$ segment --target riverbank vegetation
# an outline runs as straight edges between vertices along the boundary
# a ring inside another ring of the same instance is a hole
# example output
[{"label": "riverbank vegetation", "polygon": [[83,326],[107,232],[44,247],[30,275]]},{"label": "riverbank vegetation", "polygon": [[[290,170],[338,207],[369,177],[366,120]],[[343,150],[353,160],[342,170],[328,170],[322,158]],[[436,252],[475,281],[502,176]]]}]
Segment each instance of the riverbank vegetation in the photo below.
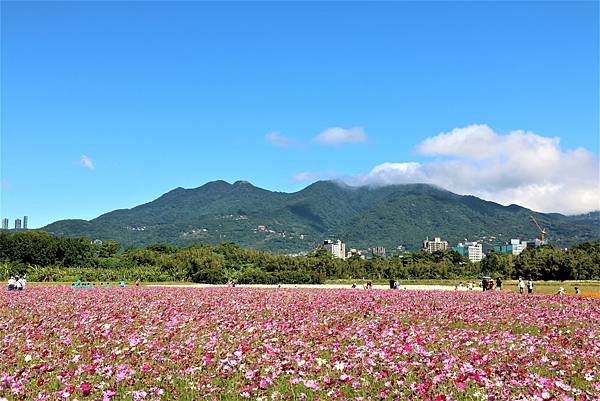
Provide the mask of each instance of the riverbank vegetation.
[{"label": "riverbank vegetation", "polygon": [[84,238],[53,237],[42,231],[26,231],[14,233],[0,233],[0,278],[5,279],[12,275],[27,275],[28,280],[45,282],[82,280],[91,281],[141,280],[147,282],[181,281],[204,283],[224,283],[233,279],[241,284],[260,283],[269,284],[284,283],[313,284],[335,279],[409,280],[414,279],[477,279],[484,274],[507,279],[522,277],[537,280],[600,280],[600,242],[580,244],[566,251],[551,246],[528,248],[520,255],[490,254],[479,263],[470,263],[466,258],[451,250],[428,253],[422,252],[406,254],[402,257],[361,259],[358,255],[344,260],[332,258],[324,249],[320,248],[305,256],[286,256],[242,248],[232,242],[215,245],[200,244],[187,247],[179,247],[158,244],[143,248],[134,248],[120,252],[116,241],[93,242]]}]

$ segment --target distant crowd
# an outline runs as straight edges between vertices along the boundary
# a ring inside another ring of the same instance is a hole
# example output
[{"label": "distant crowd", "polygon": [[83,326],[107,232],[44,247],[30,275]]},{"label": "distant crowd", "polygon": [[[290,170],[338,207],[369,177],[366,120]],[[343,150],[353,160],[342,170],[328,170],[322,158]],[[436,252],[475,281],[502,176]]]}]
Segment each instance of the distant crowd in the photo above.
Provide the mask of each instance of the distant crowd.
[{"label": "distant crowd", "polygon": [[[25,289],[27,281],[26,277],[12,276],[8,280],[7,287],[8,291],[21,291]],[[78,281],[72,283],[70,287],[73,288],[104,288],[111,287],[111,283],[109,282],[91,283],[93,282],[85,282],[80,279],[76,280]],[[126,287],[127,283],[122,280],[115,284],[115,286],[120,287]],[[140,286],[141,281],[139,279],[135,281],[135,286]]]},{"label": "distant crowd", "polygon": [[[71,288],[106,288],[111,287],[111,283],[109,282],[104,283],[104,282],[97,283],[83,282],[80,279],[75,282],[71,284]],[[123,279],[115,285],[122,288],[127,286],[127,281],[126,283]],[[135,286],[139,286],[141,282],[138,278],[135,283]]]},{"label": "distant crowd", "polygon": [[[483,292],[503,289],[503,283],[500,277],[493,279],[492,277],[486,276],[481,279],[478,286]],[[112,286],[110,282],[102,282],[98,283],[90,282],[85,282],[79,279],[71,284],[70,288],[81,288],[85,289],[90,288],[107,288]],[[20,291],[24,290],[27,282],[26,277],[11,276],[8,281],[8,291]],[[519,293],[524,294],[527,288],[527,294],[533,294],[534,290],[534,281],[530,278],[526,281],[521,277],[518,278],[517,288]],[[474,290],[476,287],[475,281],[469,281],[464,284],[461,282],[454,287],[455,291],[465,290],[470,291]],[[389,289],[400,289],[400,285],[397,280],[389,279]],[[369,280],[362,284],[362,288],[368,290],[373,288],[373,282]],[[128,285],[123,279],[113,286],[122,288]],[[227,282],[227,287],[237,287],[237,281],[231,280]],[[558,295],[563,295],[567,292],[561,286],[556,293]],[[577,287],[573,287],[576,295],[581,294],[581,290]],[[135,283],[135,287],[140,286],[141,280],[138,278]],[[353,283],[350,288],[355,289],[359,287],[357,283]],[[281,288],[281,284],[278,284],[278,288]]]}]

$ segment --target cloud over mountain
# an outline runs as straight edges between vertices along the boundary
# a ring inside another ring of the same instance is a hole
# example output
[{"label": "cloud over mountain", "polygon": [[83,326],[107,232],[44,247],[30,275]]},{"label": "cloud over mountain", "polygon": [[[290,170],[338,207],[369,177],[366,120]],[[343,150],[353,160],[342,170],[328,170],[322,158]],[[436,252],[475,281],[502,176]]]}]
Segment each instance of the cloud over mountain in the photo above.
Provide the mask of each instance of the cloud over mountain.
[{"label": "cloud over mountain", "polygon": [[313,181],[318,179],[321,178],[322,174],[318,172],[314,172],[306,171],[305,172],[301,172],[297,173],[292,176],[292,181],[296,182]]},{"label": "cloud over mountain", "polygon": [[348,183],[355,185],[383,185],[419,182],[433,184],[461,194],[470,194],[507,205],[513,203],[543,212],[559,212],[569,214],[581,213],[600,209],[600,167],[598,156],[582,148],[571,150],[561,150],[560,138],[551,138],[519,130],[504,134],[497,133],[486,125],[472,125],[428,138],[416,146],[417,153],[434,158],[424,163],[408,162],[388,162],[376,166],[367,174],[346,179]]}]

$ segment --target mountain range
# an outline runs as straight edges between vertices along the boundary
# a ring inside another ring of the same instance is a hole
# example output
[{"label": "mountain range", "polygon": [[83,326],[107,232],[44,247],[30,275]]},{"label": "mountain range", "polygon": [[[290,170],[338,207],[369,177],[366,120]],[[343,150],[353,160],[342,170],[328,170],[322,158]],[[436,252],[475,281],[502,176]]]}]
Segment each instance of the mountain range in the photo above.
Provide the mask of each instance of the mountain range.
[{"label": "mountain range", "polygon": [[530,216],[534,216],[546,231],[549,242],[564,247],[581,242],[600,239],[600,212],[574,216],[538,213],[517,205],[504,206],[472,196],[462,196],[427,184],[410,184],[375,187],[352,187],[332,181],[319,181],[295,193],[274,192],[259,188],[246,181],[238,181],[232,184],[219,180],[191,189],[177,188],[148,203],[131,208],[112,211],[91,220],[62,220],[47,225],[44,230],[56,235],[83,236],[93,239],[115,239],[125,248],[144,246],[157,243],[180,245],[233,241],[244,247],[281,253],[309,252],[326,239],[342,239],[348,248],[364,249],[380,245],[394,251],[400,244],[408,250],[417,250],[426,238],[440,237],[453,244],[466,240],[482,240],[486,243],[500,243],[516,238],[532,240],[540,235]]}]

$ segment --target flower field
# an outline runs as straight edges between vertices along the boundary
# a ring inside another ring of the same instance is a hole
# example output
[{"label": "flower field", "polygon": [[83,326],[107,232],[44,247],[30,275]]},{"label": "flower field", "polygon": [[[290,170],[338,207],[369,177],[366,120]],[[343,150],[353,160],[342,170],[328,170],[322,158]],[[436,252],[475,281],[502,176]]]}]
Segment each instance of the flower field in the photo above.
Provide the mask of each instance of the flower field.
[{"label": "flower field", "polygon": [[502,293],[456,292],[218,288],[122,288],[77,289],[39,286],[20,292],[3,291],[0,297],[0,399],[17,400],[233,400],[237,399],[284,400],[600,400],[600,300],[567,296],[530,296]]}]

